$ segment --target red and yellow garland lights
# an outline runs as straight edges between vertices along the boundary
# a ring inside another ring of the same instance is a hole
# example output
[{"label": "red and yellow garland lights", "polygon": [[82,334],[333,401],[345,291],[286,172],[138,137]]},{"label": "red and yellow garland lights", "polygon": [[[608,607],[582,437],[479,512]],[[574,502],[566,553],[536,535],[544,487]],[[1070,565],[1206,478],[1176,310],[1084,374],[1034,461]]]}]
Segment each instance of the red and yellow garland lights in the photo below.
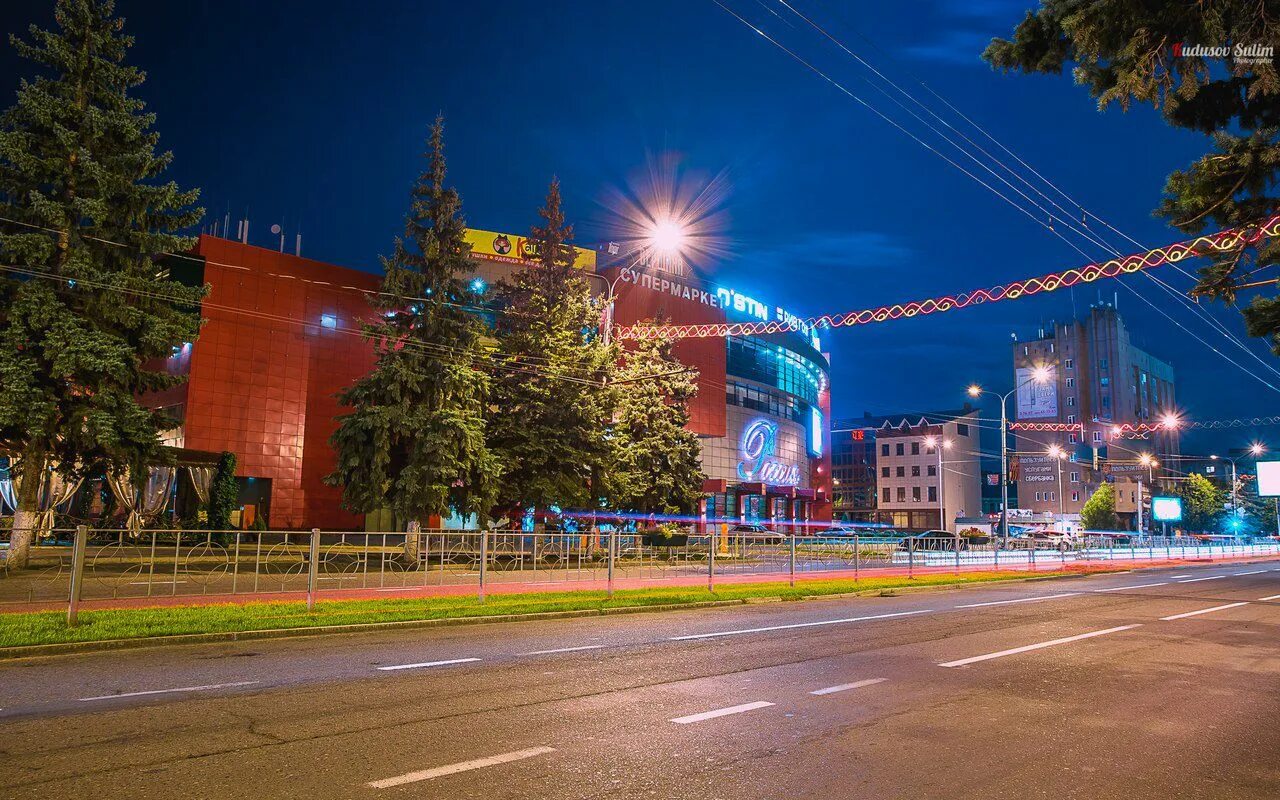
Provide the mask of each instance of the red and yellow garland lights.
[{"label": "red and yellow garland lights", "polygon": [[1280,213],[1257,225],[1228,229],[1141,253],[1047,275],[1020,280],[1004,285],[947,296],[833,315],[824,315],[803,320],[676,325],[636,325],[619,327],[615,333],[619,339],[680,339],[762,335],[798,330],[803,326],[833,328],[881,322],[955,310],[985,303],[1010,300],[1148,269],[1202,255],[1211,250],[1226,251],[1280,234]]}]

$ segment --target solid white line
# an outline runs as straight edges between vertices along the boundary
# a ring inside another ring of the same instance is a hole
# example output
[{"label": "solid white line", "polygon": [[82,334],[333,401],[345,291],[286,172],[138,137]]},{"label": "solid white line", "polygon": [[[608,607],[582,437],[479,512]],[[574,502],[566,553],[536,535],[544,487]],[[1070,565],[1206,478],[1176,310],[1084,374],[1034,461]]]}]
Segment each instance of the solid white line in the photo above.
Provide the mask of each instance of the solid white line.
[{"label": "solid white line", "polygon": [[809,694],[819,696],[826,695],[877,684],[886,681],[886,678],[875,678],[823,688],[809,692]]},{"label": "solid white line", "polygon": [[526,656],[574,652],[601,649],[606,645],[586,645],[582,646],[569,647],[532,651],[520,654]]},{"label": "solid white line", "polygon": [[1177,581],[1180,583],[1184,583],[1197,582],[1224,578],[1227,576],[1212,576],[1208,577],[1196,578],[1184,580]]},{"label": "solid white line", "polygon": [[1253,571],[1249,571],[1237,573],[1232,574],[1235,576],[1245,576],[1259,574],[1266,572],[1268,570],[1255,570]]},{"label": "solid white line", "polygon": [[679,641],[721,637],[745,634],[830,625],[931,613],[931,609],[917,611],[901,612],[802,623],[725,631],[701,634],[697,634],[669,637],[668,641]]},{"label": "solid white line", "polygon": [[383,789],[492,766],[530,758],[540,755],[555,752],[554,748],[544,746],[531,748],[443,766],[370,782],[365,785],[372,788]]},{"label": "solid white line", "polygon": [[451,665],[465,663],[476,662],[480,660],[479,658],[461,658],[455,659],[397,665],[377,667],[379,671],[390,671]]},{"label": "solid white line", "polygon": [[1267,597],[1259,598],[1259,601],[1268,601],[1280,599],[1280,594],[1276,595],[1272,595]]},{"label": "solid white line", "polygon": [[259,681],[243,681],[217,684],[142,691],[108,695],[78,698],[79,701],[96,701],[130,697],[165,694],[170,693],[191,692],[202,691],[251,685],[259,683]]},{"label": "solid white line", "polygon": [[1062,638],[997,652],[938,664],[942,667],[957,667],[969,664],[1073,642],[1108,634],[1129,630],[1140,626],[1140,624],[1131,624]]},{"label": "solid white line", "polygon": [[734,706],[672,719],[669,721],[678,724],[689,724],[711,719],[750,711],[762,708],[773,706],[773,703],[765,701],[758,701]]},{"label": "solid white line", "polygon": [[974,608],[1007,604],[1032,602],[1076,596],[1080,593],[1065,593],[1053,595],[1007,600],[968,604],[953,606],[956,608]]},{"label": "solid white line", "polygon": [[1168,582],[1158,582],[1154,583],[1142,584],[1137,585],[1116,587],[1093,590],[1097,592],[1107,592],[1120,591],[1128,589],[1133,589],[1146,588],[1158,586],[1167,585]]},{"label": "solid white line", "polygon": [[1159,618],[1163,621],[1170,621],[1238,607],[1249,604],[1245,602],[1232,603],[1169,616]]}]

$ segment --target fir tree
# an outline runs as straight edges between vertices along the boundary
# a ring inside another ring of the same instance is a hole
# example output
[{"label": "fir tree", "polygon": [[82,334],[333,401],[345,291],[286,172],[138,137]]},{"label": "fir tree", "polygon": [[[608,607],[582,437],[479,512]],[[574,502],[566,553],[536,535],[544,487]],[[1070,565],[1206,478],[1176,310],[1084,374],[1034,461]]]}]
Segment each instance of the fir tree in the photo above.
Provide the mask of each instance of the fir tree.
[{"label": "fir tree", "polygon": [[[1246,225],[1276,212],[1280,168],[1280,80],[1273,55],[1255,61],[1180,55],[1174,50],[1185,45],[1225,46],[1250,45],[1276,46],[1280,41],[1280,17],[1268,3],[1238,0],[1211,3],[1148,3],[1137,0],[1102,0],[1085,4],[1069,0],[1043,0],[1041,7],[1025,17],[1010,40],[994,39],[982,56],[997,69],[1059,75],[1072,63],[1076,82],[1086,85],[1102,110],[1114,102],[1126,109],[1134,102],[1152,104],[1169,125],[1207,134],[1213,150],[1168,177],[1158,214],[1189,235],[1213,227]],[[1193,293],[1234,304],[1244,285],[1257,280],[1255,274],[1280,263],[1280,239],[1273,238],[1260,244],[1212,254]],[[1249,335],[1267,338],[1280,355],[1280,298],[1258,295],[1243,312]]]},{"label": "fir tree", "polygon": [[495,376],[494,413],[489,425],[491,446],[505,470],[498,496],[498,510],[513,515],[528,507],[593,507],[599,502],[609,449],[604,436],[612,405],[607,379],[616,359],[613,347],[604,345],[598,335],[601,308],[593,301],[585,274],[574,266],[577,254],[572,244],[572,226],[565,224],[558,181],[553,179],[541,215],[543,224],[533,227],[530,238],[537,250],[537,258],[495,289],[499,301],[497,370]]},{"label": "fir tree", "polygon": [[622,362],[615,381],[616,407],[610,431],[610,443],[613,453],[609,478],[612,504],[617,508],[652,513],[688,513],[693,511],[702,495],[703,473],[700,461],[700,446],[696,434],[686,429],[689,422],[688,404],[697,392],[696,371],[685,367],[671,356],[672,344],[668,339],[640,340],[624,350]]},{"label": "fir tree", "polygon": [[[31,27],[28,40],[10,39],[19,56],[37,65],[35,78],[19,82],[18,102],[0,117],[0,215],[0,263],[23,270],[0,280],[0,447],[21,459],[21,475],[32,477],[51,464],[69,475],[128,468],[137,476],[162,458],[157,431],[174,425],[137,401],[139,394],[171,387],[181,380],[156,367],[178,344],[194,341],[201,325],[196,309],[204,290],[180,285],[156,259],[163,254],[188,250],[193,241],[174,233],[197,223],[203,211],[193,206],[198,194],[158,180],[171,161],[171,153],[156,151],[155,118],[132,93],[146,76],[124,61],[133,39],[125,34],[111,2],[100,0],[57,0],[53,31]],[[9,559],[20,566],[26,562],[37,505],[36,480],[22,480]]]},{"label": "fir tree", "polygon": [[1104,482],[1095,491],[1082,508],[1081,513],[1081,524],[1087,530],[1115,530],[1118,526],[1116,511],[1115,493],[1112,484]]},{"label": "fir tree", "polygon": [[396,239],[392,256],[382,260],[385,272],[381,293],[370,298],[379,319],[365,326],[365,334],[374,344],[377,355],[374,370],[340,395],[340,402],[353,410],[341,418],[331,441],[337,453],[337,467],[327,480],[344,488],[344,506],[359,514],[389,507],[400,518],[423,523],[428,515],[486,514],[492,503],[498,466],[485,441],[485,410],[490,387],[488,376],[478,367],[484,360],[482,323],[463,307],[476,301],[459,277],[472,269],[459,193],[445,184],[444,123],[438,116],[430,133],[427,171],[414,183],[404,237]]}]

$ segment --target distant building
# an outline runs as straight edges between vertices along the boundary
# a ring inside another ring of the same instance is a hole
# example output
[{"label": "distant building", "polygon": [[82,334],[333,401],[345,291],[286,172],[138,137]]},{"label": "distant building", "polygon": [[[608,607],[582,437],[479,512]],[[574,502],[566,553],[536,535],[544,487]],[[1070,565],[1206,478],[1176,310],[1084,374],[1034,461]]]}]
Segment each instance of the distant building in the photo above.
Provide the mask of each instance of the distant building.
[{"label": "distant building", "polygon": [[[935,412],[913,412],[839,420],[833,424],[833,497],[839,498],[832,508],[838,519],[883,522],[908,530],[953,529],[955,518],[981,512],[979,440],[977,410],[967,404],[959,410]],[[940,476],[937,443],[948,442],[942,452]]]},{"label": "distant building", "polygon": [[[1079,319],[1042,328],[1035,339],[1015,342],[1012,351],[1017,400],[1011,421],[1021,424],[1016,436],[1016,461],[1011,467],[1018,484],[1019,507],[1038,513],[1062,514],[1074,520],[1101,482],[1115,483],[1118,513],[1131,516],[1137,510],[1137,483],[1142,480],[1144,496],[1153,478],[1158,481],[1165,461],[1178,453],[1178,431],[1156,431],[1137,437],[1117,433],[1119,425],[1159,424],[1167,414],[1177,414],[1174,367],[1131,343],[1130,334],[1114,305],[1102,302]],[[1142,453],[1151,453],[1161,465],[1154,470],[1138,462]],[[1051,375],[1046,383],[1037,383],[1032,377],[1033,371],[1045,367]],[[1073,429],[1051,431],[1028,429],[1042,424],[1068,425]],[[1056,445],[1065,453],[1061,470],[1049,450]]]}]

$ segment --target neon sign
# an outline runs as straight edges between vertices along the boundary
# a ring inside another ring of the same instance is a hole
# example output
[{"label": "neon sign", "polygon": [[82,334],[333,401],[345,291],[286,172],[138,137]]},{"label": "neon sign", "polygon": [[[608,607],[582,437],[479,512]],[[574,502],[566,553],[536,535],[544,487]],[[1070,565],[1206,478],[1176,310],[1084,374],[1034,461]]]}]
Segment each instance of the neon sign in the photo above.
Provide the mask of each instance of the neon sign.
[{"label": "neon sign", "polygon": [[745,428],[740,441],[740,453],[743,457],[737,467],[738,476],[744,481],[757,481],[772,485],[797,485],[800,480],[800,471],[798,465],[782,461],[776,457],[776,449],[778,425],[767,420],[757,419]]}]

